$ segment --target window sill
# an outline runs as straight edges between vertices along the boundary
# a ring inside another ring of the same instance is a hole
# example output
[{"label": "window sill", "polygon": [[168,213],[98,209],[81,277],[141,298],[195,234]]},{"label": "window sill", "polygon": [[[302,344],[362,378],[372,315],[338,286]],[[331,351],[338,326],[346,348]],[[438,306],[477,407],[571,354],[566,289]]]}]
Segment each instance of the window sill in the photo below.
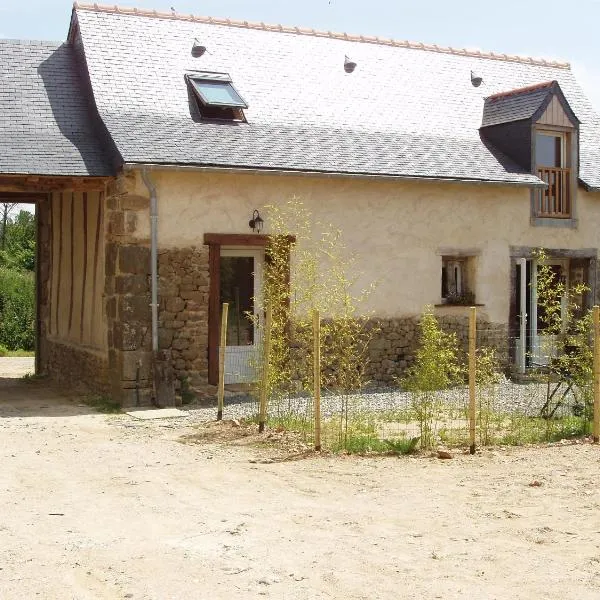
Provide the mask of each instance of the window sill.
[{"label": "window sill", "polygon": [[450,308],[464,308],[477,307],[481,307],[485,306],[485,304],[473,303],[469,304],[453,303],[441,303],[437,304],[434,304],[434,307],[437,308],[447,307]]},{"label": "window sill", "polygon": [[535,217],[531,217],[531,226],[541,226],[559,228],[567,228],[576,229],[578,226],[578,220],[575,218],[564,219],[560,219],[541,217],[537,217],[533,216]]}]

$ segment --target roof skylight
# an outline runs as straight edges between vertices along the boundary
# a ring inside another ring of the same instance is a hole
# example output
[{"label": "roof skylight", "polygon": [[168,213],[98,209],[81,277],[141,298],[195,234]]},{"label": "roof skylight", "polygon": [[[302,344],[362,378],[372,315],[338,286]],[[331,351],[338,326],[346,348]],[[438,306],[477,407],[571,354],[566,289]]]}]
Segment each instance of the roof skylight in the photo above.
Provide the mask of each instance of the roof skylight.
[{"label": "roof skylight", "polygon": [[214,73],[199,73],[197,74],[188,74],[187,78],[196,94],[204,106],[212,107],[231,108],[248,108],[247,104],[234,87],[230,78],[226,74]]}]

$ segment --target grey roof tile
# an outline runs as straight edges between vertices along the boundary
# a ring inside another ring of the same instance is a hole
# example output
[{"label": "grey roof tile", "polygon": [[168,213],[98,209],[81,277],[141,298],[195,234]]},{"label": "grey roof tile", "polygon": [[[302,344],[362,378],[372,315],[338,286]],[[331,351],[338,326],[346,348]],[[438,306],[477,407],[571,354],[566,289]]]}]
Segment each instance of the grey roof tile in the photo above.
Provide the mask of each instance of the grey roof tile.
[{"label": "grey roof tile", "polygon": [[104,153],[94,131],[86,99],[82,91],[77,73],[72,46],[67,44],[17,40],[0,40],[0,174],[22,174],[78,176],[82,175],[99,176],[110,175],[110,170]]}]

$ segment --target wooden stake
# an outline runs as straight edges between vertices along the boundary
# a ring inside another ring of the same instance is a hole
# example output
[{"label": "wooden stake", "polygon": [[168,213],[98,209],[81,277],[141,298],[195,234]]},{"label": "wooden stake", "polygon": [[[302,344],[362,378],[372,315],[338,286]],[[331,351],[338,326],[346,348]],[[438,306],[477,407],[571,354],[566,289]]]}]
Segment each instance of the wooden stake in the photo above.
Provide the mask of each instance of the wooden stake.
[{"label": "wooden stake", "polygon": [[594,400],[593,423],[593,439],[594,443],[599,443],[600,439],[600,306],[593,306],[593,313],[594,345],[593,352],[593,384]]},{"label": "wooden stake", "polygon": [[476,373],[476,317],[477,309],[471,306],[469,320],[469,353],[468,357],[469,373],[469,422],[470,444],[470,454],[475,454],[476,413],[475,385]]},{"label": "wooden stake", "polygon": [[226,339],[228,316],[228,310],[229,304],[225,302],[222,306],[222,312],[220,336],[219,357],[219,369],[218,392],[218,404],[217,421],[222,420],[224,403],[224,372],[226,344]]},{"label": "wooden stake", "polygon": [[314,422],[315,432],[314,436],[315,444],[315,450],[321,451],[321,364],[320,341],[320,316],[318,310],[313,310],[313,371],[314,393]]},{"label": "wooden stake", "polygon": [[269,366],[269,361],[271,341],[271,328],[272,316],[271,307],[267,305],[265,324],[263,335],[263,358],[262,362],[263,366],[262,377],[260,392],[259,419],[259,433],[263,432],[265,427],[267,412],[267,402]]}]

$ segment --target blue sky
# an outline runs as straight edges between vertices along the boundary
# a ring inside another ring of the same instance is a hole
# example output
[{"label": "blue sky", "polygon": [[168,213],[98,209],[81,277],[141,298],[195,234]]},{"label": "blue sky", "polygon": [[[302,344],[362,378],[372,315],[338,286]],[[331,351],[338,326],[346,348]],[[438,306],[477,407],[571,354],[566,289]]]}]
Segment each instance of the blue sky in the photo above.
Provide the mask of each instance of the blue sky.
[{"label": "blue sky", "polygon": [[[597,26],[600,21],[600,0],[505,0],[490,2],[475,0],[306,0],[299,2],[279,0],[104,0],[100,3],[169,10],[172,5],[178,12],[227,17],[391,37],[444,45],[568,60],[595,106],[600,112],[600,37]],[[57,40],[63,40],[66,36],[72,4],[71,0],[0,0],[0,37]]]}]

